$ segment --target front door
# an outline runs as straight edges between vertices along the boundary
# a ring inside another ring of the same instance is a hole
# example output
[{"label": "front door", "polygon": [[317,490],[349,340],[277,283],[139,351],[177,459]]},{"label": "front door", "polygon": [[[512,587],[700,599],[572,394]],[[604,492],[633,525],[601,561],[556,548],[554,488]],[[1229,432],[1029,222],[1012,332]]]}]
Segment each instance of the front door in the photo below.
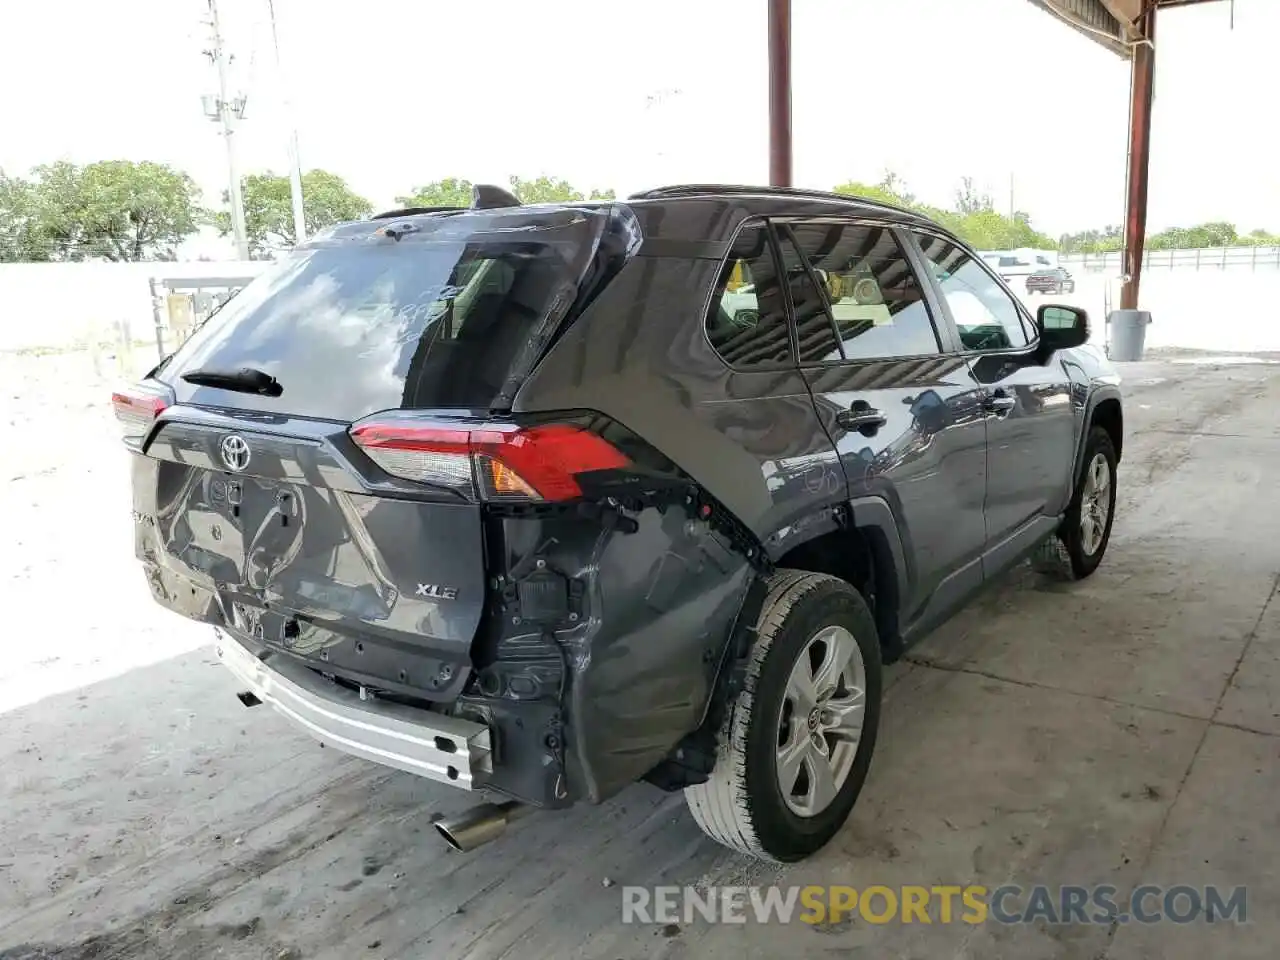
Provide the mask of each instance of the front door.
[{"label": "front door", "polygon": [[1055,525],[1066,505],[1074,459],[1076,428],[1069,378],[1058,355],[1043,359],[1036,350],[1034,325],[1013,296],[982,262],[949,239],[921,232],[916,237],[933,273],[976,380],[981,386],[987,436],[987,484],[984,508],[988,546],[987,575],[997,573]]},{"label": "front door", "polygon": [[932,317],[937,308],[932,289],[921,282],[897,230],[888,224],[838,220],[776,221],[797,336],[799,363],[823,422],[840,455],[851,498],[879,497],[889,504],[900,530],[911,582],[904,586],[900,613],[905,631],[925,614],[952,606],[981,582],[980,556],[985,540],[983,501],[986,487],[985,432],[979,392],[967,363],[950,340],[942,339]]}]

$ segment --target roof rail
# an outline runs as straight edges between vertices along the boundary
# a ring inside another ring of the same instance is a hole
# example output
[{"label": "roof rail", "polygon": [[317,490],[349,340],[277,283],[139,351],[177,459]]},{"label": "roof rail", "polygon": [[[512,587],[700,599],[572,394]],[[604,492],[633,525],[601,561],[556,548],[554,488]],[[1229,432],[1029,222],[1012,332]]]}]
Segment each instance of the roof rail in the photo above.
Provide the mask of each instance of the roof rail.
[{"label": "roof rail", "polygon": [[638,200],[740,194],[763,196],[774,195],[829,200],[883,208],[901,212],[913,213],[905,208],[881,201],[856,195],[800,188],[750,185],[715,184],[688,184],[655,188],[630,195],[627,199]]}]

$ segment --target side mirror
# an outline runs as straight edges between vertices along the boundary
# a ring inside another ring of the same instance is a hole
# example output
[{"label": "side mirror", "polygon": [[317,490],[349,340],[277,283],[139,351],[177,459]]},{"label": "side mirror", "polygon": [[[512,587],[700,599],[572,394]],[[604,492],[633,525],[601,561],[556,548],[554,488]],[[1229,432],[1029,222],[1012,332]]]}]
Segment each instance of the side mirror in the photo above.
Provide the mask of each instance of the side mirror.
[{"label": "side mirror", "polygon": [[1040,306],[1037,313],[1037,326],[1043,350],[1050,352],[1080,346],[1088,342],[1089,336],[1089,319],[1085,310],[1070,306],[1049,304]]}]

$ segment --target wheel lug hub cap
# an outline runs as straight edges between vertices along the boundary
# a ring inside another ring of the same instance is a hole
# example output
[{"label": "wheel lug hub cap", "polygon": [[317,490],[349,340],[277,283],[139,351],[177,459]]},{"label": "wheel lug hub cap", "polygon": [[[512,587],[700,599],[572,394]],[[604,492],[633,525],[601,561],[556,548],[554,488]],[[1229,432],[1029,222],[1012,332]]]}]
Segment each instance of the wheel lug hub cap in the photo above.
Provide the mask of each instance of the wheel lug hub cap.
[{"label": "wheel lug hub cap", "polygon": [[818,730],[821,720],[821,710],[815,706],[809,713],[807,719],[807,727],[812,734]]}]

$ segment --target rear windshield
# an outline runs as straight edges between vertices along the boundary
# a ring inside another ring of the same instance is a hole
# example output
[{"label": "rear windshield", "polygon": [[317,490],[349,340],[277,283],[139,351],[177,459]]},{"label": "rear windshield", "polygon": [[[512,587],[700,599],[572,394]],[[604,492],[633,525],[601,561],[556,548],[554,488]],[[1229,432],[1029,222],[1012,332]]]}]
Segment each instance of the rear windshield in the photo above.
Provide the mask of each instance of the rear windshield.
[{"label": "rear windshield", "polygon": [[[348,421],[382,410],[402,408],[490,408],[509,385],[508,379],[535,360],[538,347],[570,307],[595,246],[597,219],[584,214],[568,224],[469,235],[454,228],[438,236],[407,234],[399,241],[374,233],[375,223],[359,236],[313,243],[292,254],[249,284],[180,348],[159,375],[176,389],[179,401],[254,409],[299,416]],[[277,399],[184,383],[180,375],[196,370],[234,371],[247,367],[265,371],[278,379],[283,391]]]}]

